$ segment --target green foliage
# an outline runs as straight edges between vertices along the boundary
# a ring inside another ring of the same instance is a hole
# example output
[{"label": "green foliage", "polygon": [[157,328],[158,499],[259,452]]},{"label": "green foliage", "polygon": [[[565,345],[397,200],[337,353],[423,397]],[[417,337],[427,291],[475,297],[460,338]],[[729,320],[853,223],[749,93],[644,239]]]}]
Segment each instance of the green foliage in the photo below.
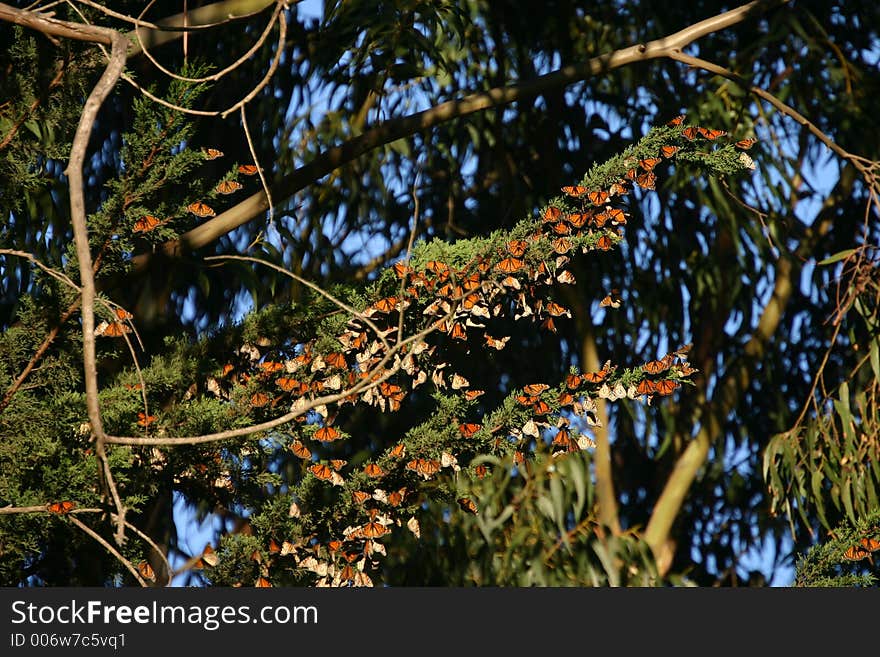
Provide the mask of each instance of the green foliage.
[{"label": "green foliage", "polygon": [[[612,536],[602,527],[596,514],[589,452],[577,452],[553,457],[547,452],[524,464],[515,465],[511,458],[479,457],[471,465],[487,465],[491,474],[481,479],[459,478],[458,499],[474,501],[477,511],[474,515],[433,503],[428,510],[428,518],[421,522],[422,545],[428,556],[423,567],[429,576],[447,586],[656,586],[662,583],[649,548],[633,535]],[[393,575],[405,578],[403,582],[415,583],[422,572],[411,573],[404,562],[390,566]]]},{"label": "green foliage", "polygon": [[870,543],[870,547],[880,546],[880,511],[875,507],[872,511],[861,516],[857,523],[846,522],[834,528],[830,540],[826,540],[811,548],[798,560],[794,586],[801,587],[876,587],[878,583],[876,557],[876,551],[862,548],[863,542]]},{"label": "green foliage", "polygon": [[[830,166],[813,134],[727,80],[661,60],[640,63],[420,130],[341,161],[297,191],[284,187],[299,168],[382,123],[472,92],[531,81],[544,73],[661,36],[728,8],[721,4],[588,3],[428,2],[329,2],[324,21],[306,21],[293,3],[282,65],[247,106],[252,145],[228,117],[192,121],[119,85],[95,126],[86,172],[90,235],[102,299],[134,312],[132,342],[142,373],[139,377],[124,339],[98,339],[102,416],[112,434],[167,438],[240,428],[288,413],[295,402],[260,365],[312,358],[295,376],[314,395],[328,378],[313,359],[342,351],[352,317],[283,272],[293,271],[364,313],[380,300],[407,292],[390,264],[404,253],[413,223],[420,239],[408,264],[423,275],[431,262],[447,263],[458,283],[483,262],[496,267],[511,240],[527,240],[524,271],[561,271],[538,207],[574,211],[590,207],[556,190],[580,177],[589,189],[607,189],[667,144],[683,150],[657,165],[657,191],[637,189],[614,205],[627,212],[627,227],[574,234],[567,267],[578,284],[521,282],[530,308],[553,301],[568,310],[549,331],[519,317],[524,303],[511,291],[485,328],[467,326],[468,341],[435,332],[422,365],[426,383],[404,387],[406,407],[396,414],[363,397],[264,432],[203,445],[110,448],[109,457],[133,522],[173,556],[192,558],[175,535],[171,500],[180,495],[199,518],[215,512],[227,521],[228,534],[213,542],[221,557],[201,562],[202,582],[249,586],[262,577],[277,585],[366,581],[367,574],[391,583],[661,584],[734,582],[744,554],[769,539],[782,557],[816,541],[815,528],[861,520],[877,506],[876,382],[880,373],[871,275],[835,285],[845,266],[877,240],[864,208],[875,193],[849,165]],[[0,582],[129,584],[132,578],[73,525],[72,516],[114,539],[85,419],[76,295],[16,256],[0,258],[0,393],[10,392],[36,353],[33,369],[0,409],[0,504],[18,506],[70,498],[80,507],[73,516],[38,512],[0,515]],[[63,165],[83,101],[106,60],[91,44],[49,40],[3,24],[0,89],[0,248],[26,250],[50,267],[75,274]],[[866,161],[878,161],[877,4],[789,3],[699,40],[699,55],[774,93]],[[273,188],[275,212],[270,224],[258,217],[194,253],[167,259],[162,245],[202,223],[186,207],[201,200],[220,213],[240,199],[218,195],[217,182],[237,179],[255,194],[261,183],[240,176],[235,165],[252,161],[251,145]],[[211,88],[170,83],[141,57],[129,60],[129,74],[170,101],[215,110],[250,92],[276,47],[270,42]],[[176,41],[152,53],[173,70],[193,74],[234,61],[266,25],[264,12],[212,31],[191,33],[186,57]],[[598,526],[586,454],[552,458],[540,451],[565,429],[575,441],[600,429],[589,423],[606,411],[618,534]],[[674,552],[667,577],[660,577],[638,539],[666,485],[676,484],[695,435],[708,439],[707,453],[668,532]],[[329,549],[347,528],[364,527],[375,508],[390,534],[386,548],[349,563],[346,549]],[[584,416],[561,409],[565,375],[590,371],[590,354],[611,362],[607,383],[581,387]],[[638,366],[690,341],[696,377],[691,381],[680,361],[658,379]],[[689,122],[729,131],[725,144],[682,137],[684,126],[664,125],[686,109]],[[638,385],[661,380],[694,385],[649,406],[636,402]],[[516,401],[525,384],[549,382],[537,400],[550,406],[548,425],[529,426],[535,406]],[[425,327],[431,297],[423,289],[402,315],[405,335]],[[346,461],[343,486],[316,480],[308,465]],[[459,460],[427,478],[405,467],[411,459],[441,460],[443,451]],[[245,252],[279,266],[206,260],[202,256]],[[468,402],[449,383],[455,372],[486,393]],[[511,460],[538,447],[533,470],[506,477]],[[134,539],[122,551],[134,563],[160,560]],[[479,524],[513,506],[522,495],[522,509],[488,531]],[[131,28],[91,7],[76,7],[97,24]],[[338,428],[344,439],[323,444],[313,438],[324,423]],[[509,340],[502,351],[479,345],[482,330]],[[291,455],[294,439],[315,448],[309,463]],[[480,480],[473,461],[480,455],[499,465]],[[443,569],[413,565],[427,546]],[[468,494],[479,505],[479,516],[465,514],[457,502]],[[729,144],[744,137],[761,138],[747,155]],[[457,428],[467,419],[483,425],[465,441]],[[369,463],[389,472],[380,483],[362,472]],[[243,297],[250,297],[257,311],[237,322]],[[834,189],[823,194],[816,171],[829,171]],[[149,214],[161,222],[152,231],[133,230]],[[58,5],[58,17],[81,21],[72,6]],[[381,501],[403,488],[407,494],[397,507]],[[405,526],[411,516],[421,523],[421,542]],[[620,309],[597,305],[613,289]],[[99,320],[116,321],[109,307],[99,303]],[[149,16],[180,11],[160,2]],[[351,500],[360,489],[371,497],[364,507]],[[579,526],[569,547],[556,541]],[[208,162],[206,146],[226,154]],[[407,458],[390,455],[402,443]]]}]

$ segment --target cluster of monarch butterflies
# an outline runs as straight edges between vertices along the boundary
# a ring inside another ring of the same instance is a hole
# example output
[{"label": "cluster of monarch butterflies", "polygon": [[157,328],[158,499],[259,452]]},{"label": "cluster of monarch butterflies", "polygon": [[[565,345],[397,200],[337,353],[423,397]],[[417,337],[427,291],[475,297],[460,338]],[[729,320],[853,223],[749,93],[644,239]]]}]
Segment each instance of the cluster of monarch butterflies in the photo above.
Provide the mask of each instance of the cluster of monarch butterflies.
[{"label": "cluster of monarch butterflies", "polygon": [[880,550],[880,542],[877,538],[863,537],[857,544],[850,547],[845,551],[843,555],[846,560],[857,561],[870,557],[872,553]]},{"label": "cluster of monarch butterflies", "polygon": [[[169,222],[170,218],[161,220],[152,215],[146,214],[136,220],[132,229],[134,233],[148,233]],[[216,209],[203,201],[194,201],[186,206],[187,212],[199,218],[208,218],[216,216]],[[222,195],[231,195],[245,187],[239,180],[227,179],[220,182],[216,187],[216,192]],[[259,171],[258,167],[252,163],[236,166],[238,174],[246,176],[255,176]],[[223,152],[215,148],[207,148],[202,152],[206,160],[214,160],[224,156]]]},{"label": "cluster of monarch butterflies", "polygon": [[[294,352],[263,353],[251,344],[239,348],[239,362],[225,364],[219,373],[206,381],[206,391],[222,399],[247,404],[257,413],[273,411],[280,404],[293,410],[326,396],[339,396],[335,406],[362,402],[388,412],[398,410],[409,391],[430,379],[436,387],[450,389],[472,402],[484,393],[440,359],[444,347],[457,343],[469,351],[478,348],[501,351],[511,339],[492,328],[507,319],[536,321],[544,329],[555,333],[558,318],[572,316],[569,310],[552,299],[553,286],[576,282],[567,266],[573,253],[610,250],[620,239],[628,215],[618,202],[634,188],[655,189],[655,167],[688,146],[667,144],[654,155],[637,159],[603,190],[574,185],[561,188],[564,196],[542,211],[530,232],[501,242],[460,267],[438,259],[418,264],[399,262],[393,266],[398,291],[374,301],[351,320],[338,336],[336,351],[319,351],[314,341],[298,345]],[[319,459],[311,442],[326,446],[349,437],[333,423],[336,417],[326,403],[315,408],[321,421],[308,425],[304,414],[298,418],[303,427],[293,432],[290,451],[303,462],[304,476],[342,488],[351,498],[351,512],[345,518],[357,520],[324,541],[273,541],[261,568],[265,579],[274,560],[291,557],[295,566],[315,573],[319,584],[369,584],[364,569],[376,553],[385,554],[381,540],[403,525],[418,537],[418,520],[404,516],[419,504],[419,483],[462,469],[453,450],[410,445],[403,441],[354,472],[343,459]],[[515,420],[484,426],[479,422],[462,420],[456,428],[463,447],[507,451],[513,448],[515,463],[527,459],[528,444],[549,428],[551,453],[561,454],[591,447],[592,441],[572,428],[565,414],[571,411],[586,418],[588,424],[596,425],[595,399],[669,395],[694,372],[686,360],[687,346],[643,365],[624,385],[609,361],[600,371],[569,375],[557,389],[538,382],[514,393],[517,411]],[[680,134],[687,140],[716,140],[726,133],[700,128],[684,128]],[[430,326],[435,332],[394,350],[400,325],[407,335]],[[600,301],[601,307],[620,307],[620,291],[613,290]],[[463,511],[479,513],[478,505],[467,497],[456,500]],[[466,469],[474,477],[487,476],[486,465]],[[148,427],[156,418],[141,413],[137,424]],[[345,394],[352,386],[365,383],[375,384],[359,392]],[[294,502],[289,515],[298,518],[301,510]],[[681,125],[682,116],[670,124]]]}]

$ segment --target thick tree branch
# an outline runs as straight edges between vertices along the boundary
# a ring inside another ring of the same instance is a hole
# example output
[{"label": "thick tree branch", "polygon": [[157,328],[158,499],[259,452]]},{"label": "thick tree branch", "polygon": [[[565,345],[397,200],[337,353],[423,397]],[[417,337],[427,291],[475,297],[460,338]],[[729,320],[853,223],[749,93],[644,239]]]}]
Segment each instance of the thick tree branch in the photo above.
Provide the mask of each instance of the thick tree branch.
[{"label": "thick tree branch", "polygon": [[[742,22],[773,7],[784,5],[789,0],[757,0],[700,22],[671,35],[643,44],[635,45],[592,58],[585,63],[569,66],[529,81],[470,95],[460,99],[445,102],[421,112],[384,122],[341,145],[329,149],[271,186],[272,195],[279,200],[286,199],[344,164],[377,147],[474,113],[534,97],[544,92],[587,79],[630,64],[668,57],[699,38]],[[210,244],[222,236],[260,216],[268,210],[268,199],[262,190],[161,248],[166,254],[175,255]],[[144,254],[133,258],[134,269],[144,268],[151,255]]]},{"label": "thick tree branch", "polygon": [[[151,49],[183,37],[187,32],[223,24],[236,19],[248,17],[257,14],[270,5],[275,4],[275,0],[226,0],[190,10],[185,14],[180,13],[155,22],[157,29],[140,28],[140,40],[144,47]],[[134,43],[128,48],[128,58],[141,54],[142,49],[133,32],[129,35]],[[186,30],[173,31],[168,28],[180,28],[186,26]]]}]

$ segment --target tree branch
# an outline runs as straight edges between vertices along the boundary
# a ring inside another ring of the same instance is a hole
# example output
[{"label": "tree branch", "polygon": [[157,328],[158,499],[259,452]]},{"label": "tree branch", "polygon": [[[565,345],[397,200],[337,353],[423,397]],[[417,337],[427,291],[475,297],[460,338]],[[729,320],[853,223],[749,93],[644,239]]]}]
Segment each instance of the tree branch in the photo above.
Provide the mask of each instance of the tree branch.
[{"label": "tree branch", "polygon": [[[377,147],[471,114],[530,98],[550,90],[584,80],[630,64],[668,57],[699,38],[742,22],[773,7],[780,6],[790,0],[756,0],[747,4],[697,23],[671,35],[643,44],[635,45],[592,58],[581,64],[569,66],[535,79],[506,87],[500,87],[447,102],[411,115],[386,121],[338,146],[328,149],[306,164],[284,177],[270,188],[275,199],[284,200],[346,163]],[[269,208],[267,196],[261,191],[161,247],[165,253],[172,256],[202,247],[265,213]],[[135,270],[146,267],[151,254],[143,254],[131,259]]]}]

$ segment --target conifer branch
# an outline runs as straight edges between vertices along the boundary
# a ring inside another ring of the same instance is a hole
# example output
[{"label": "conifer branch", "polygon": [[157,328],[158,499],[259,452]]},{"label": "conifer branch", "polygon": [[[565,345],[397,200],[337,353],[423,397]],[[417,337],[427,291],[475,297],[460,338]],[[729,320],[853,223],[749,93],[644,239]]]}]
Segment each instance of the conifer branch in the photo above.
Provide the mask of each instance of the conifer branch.
[{"label": "conifer branch", "polygon": [[[740,23],[773,7],[784,5],[790,0],[757,0],[694,24],[673,34],[642,44],[635,45],[595,57],[582,64],[571,65],[529,81],[489,90],[442,103],[421,112],[383,122],[342,144],[327,150],[283,178],[271,187],[273,195],[280,200],[287,199],[337,168],[378,147],[459,118],[533,97],[542,93],[596,76],[621,67],[670,56],[699,38]],[[224,212],[164,245],[162,249],[168,256],[203,247],[235,229],[261,216],[268,208],[267,196],[261,190]],[[135,270],[145,267],[150,258],[149,253],[134,257],[132,263]]]}]

